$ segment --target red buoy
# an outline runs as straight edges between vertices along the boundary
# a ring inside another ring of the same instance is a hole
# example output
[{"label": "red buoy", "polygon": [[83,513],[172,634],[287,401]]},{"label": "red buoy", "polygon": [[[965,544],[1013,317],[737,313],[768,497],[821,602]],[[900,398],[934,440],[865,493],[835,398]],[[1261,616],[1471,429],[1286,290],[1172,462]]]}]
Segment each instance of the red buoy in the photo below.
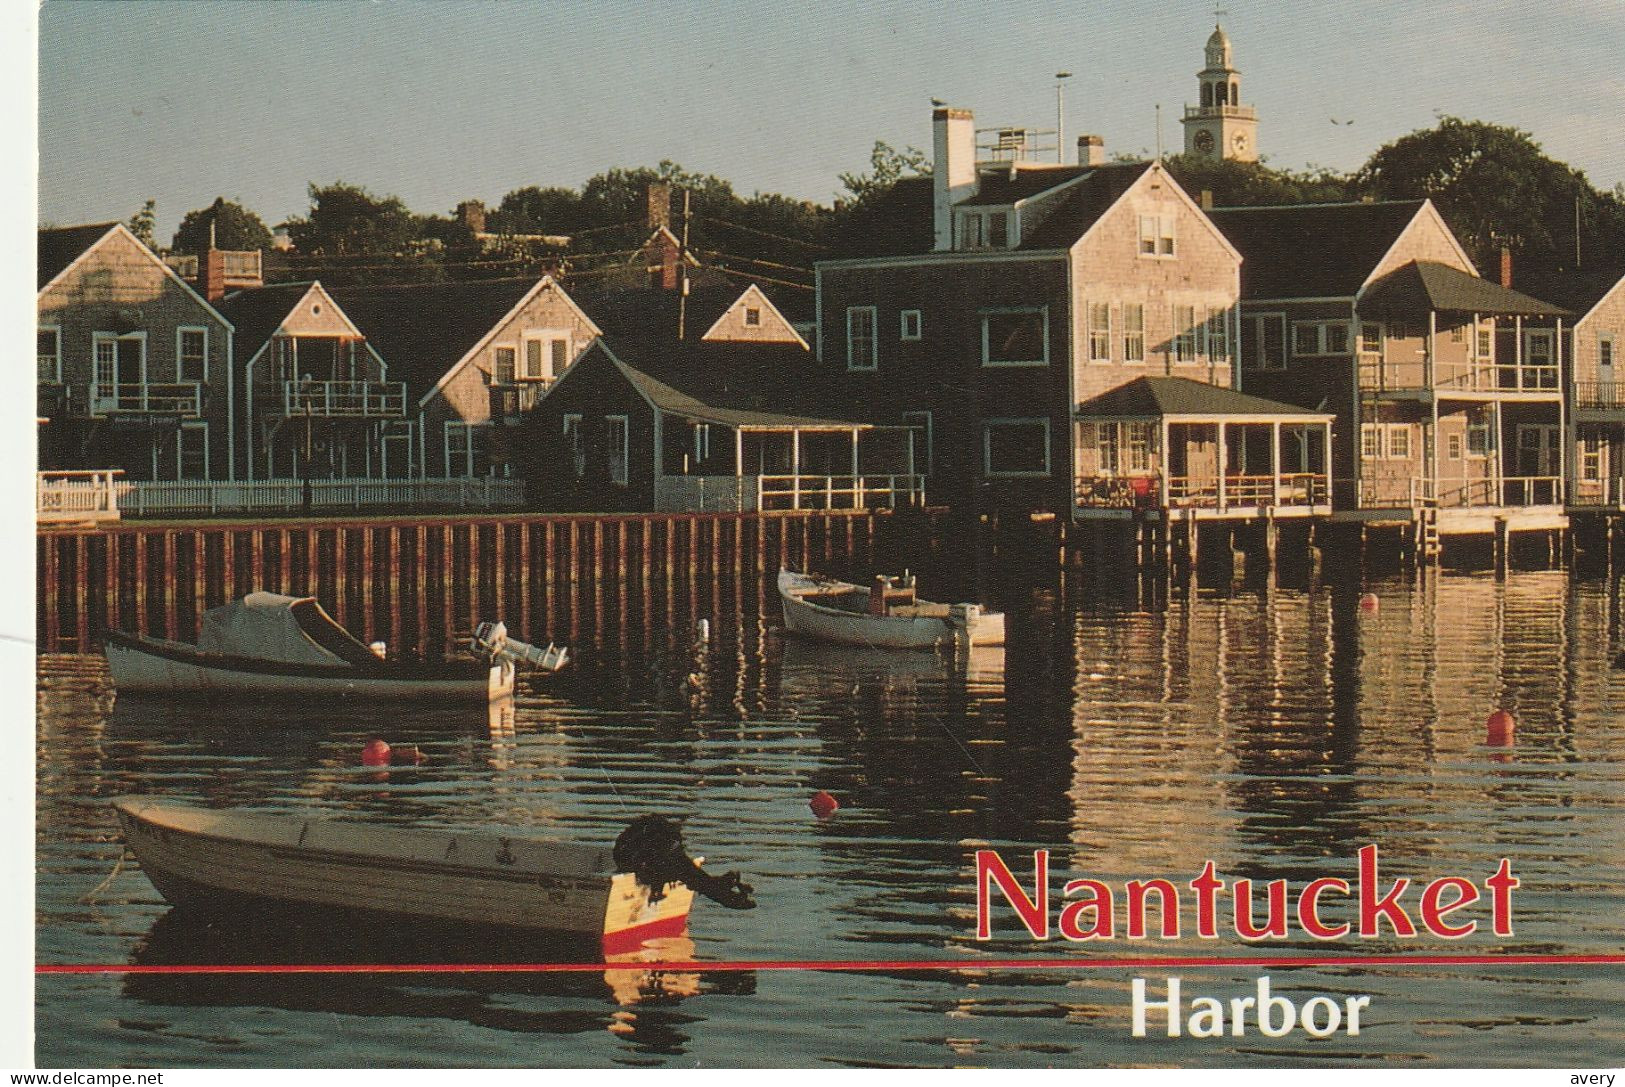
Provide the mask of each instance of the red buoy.
[{"label": "red buoy", "polygon": [[817,818],[826,819],[833,815],[840,805],[836,798],[828,792],[822,790],[813,795],[809,802],[809,807]]},{"label": "red buoy", "polygon": [[391,749],[387,742],[379,738],[372,738],[365,746],[362,753],[362,766],[389,766],[391,759]]},{"label": "red buoy", "polygon": [[1516,723],[1515,717],[1509,712],[1503,709],[1497,709],[1488,716],[1486,723],[1486,732],[1485,745],[1492,747],[1511,747],[1514,743]]},{"label": "red buoy", "polygon": [[1373,593],[1365,593],[1360,599],[1359,607],[1362,611],[1373,612],[1378,610],[1380,606],[1379,598]]}]

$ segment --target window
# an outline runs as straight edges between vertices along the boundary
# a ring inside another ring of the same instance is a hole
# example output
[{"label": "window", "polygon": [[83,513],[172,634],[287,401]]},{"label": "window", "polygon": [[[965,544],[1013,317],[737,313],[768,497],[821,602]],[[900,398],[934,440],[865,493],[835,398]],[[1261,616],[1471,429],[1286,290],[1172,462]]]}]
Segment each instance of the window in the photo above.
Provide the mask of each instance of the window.
[{"label": "window", "polygon": [[983,366],[1028,366],[1048,364],[1048,340],[1047,309],[1040,307],[982,312]]},{"label": "window", "polygon": [[1145,362],[1145,320],[1143,303],[1125,303],[1122,308],[1123,322],[1123,359],[1125,363]]},{"label": "window", "polygon": [[900,316],[900,339],[904,341],[917,341],[921,339],[921,331],[922,327],[921,310],[902,310]]},{"label": "window", "polygon": [[1383,350],[1383,342],[1382,327],[1379,323],[1371,322],[1363,322],[1360,326],[1360,333],[1359,352],[1364,355],[1381,355]]},{"label": "window", "polygon": [[1087,339],[1089,360],[1096,362],[1111,362],[1111,328],[1109,303],[1099,302],[1090,302],[1086,309],[1088,325]]},{"label": "window", "polygon": [[1197,359],[1198,329],[1196,319],[1196,310],[1194,306],[1174,305],[1173,312],[1174,332],[1172,342],[1174,363],[1194,363]]},{"label": "window", "polygon": [[693,458],[696,466],[708,461],[711,455],[710,448],[711,428],[709,423],[694,423],[693,428]]},{"label": "window", "polygon": [[1407,424],[1395,424],[1387,427],[1387,455],[1389,459],[1409,460],[1411,456],[1411,427]]},{"label": "window", "polygon": [[57,383],[61,382],[60,329],[55,327],[38,329],[37,381],[45,383]]},{"label": "window", "polygon": [[521,381],[550,381],[559,376],[568,365],[572,355],[570,332],[561,330],[526,330],[523,342],[523,352],[516,378]]},{"label": "window", "polygon": [[484,468],[475,432],[479,425],[460,421],[447,421],[444,425],[444,440],[446,463],[446,477],[451,478],[476,476]]},{"label": "window", "polygon": [[1524,361],[1527,366],[1553,366],[1553,333],[1548,330],[1526,330],[1525,335]]},{"label": "window", "polygon": [[1244,329],[1251,332],[1251,337],[1245,337],[1243,347],[1247,347],[1250,338],[1250,348],[1245,357],[1252,368],[1262,370],[1283,370],[1286,365],[1286,330],[1285,315],[1281,313],[1267,313],[1253,315],[1244,319]]},{"label": "window", "polygon": [[184,422],[177,433],[177,480],[208,480],[208,422]]},{"label": "window", "polygon": [[573,477],[578,480],[583,479],[585,475],[585,450],[581,428],[581,415],[577,413],[567,413],[562,418],[563,448],[570,459]]},{"label": "window", "polygon": [[1230,360],[1230,352],[1228,332],[1228,311],[1224,309],[1210,310],[1205,330],[1206,348],[1205,352],[1209,361],[1222,364]]},{"label": "window", "polygon": [[984,223],[982,217],[975,213],[966,213],[961,215],[961,248],[968,249],[977,249],[984,248],[986,244],[984,230]]},{"label": "window", "polygon": [[988,247],[1001,249],[1009,247],[1009,215],[1005,212],[994,212],[989,215]]},{"label": "window", "polygon": [[1151,471],[1151,455],[1154,444],[1155,424],[1148,422],[1131,422],[1124,425],[1126,432],[1127,461],[1126,470],[1131,473],[1144,473]]},{"label": "window", "polygon": [[1293,322],[1293,355],[1299,357],[1349,354],[1350,348],[1348,323],[1340,321],[1330,322]]},{"label": "window", "polygon": [[1494,448],[1492,428],[1486,423],[1473,423],[1468,425],[1466,433],[1467,439],[1467,452],[1470,457],[1488,457]]},{"label": "window", "polygon": [[1050,474],[1049,443],[1049,420],[1045,418],[1030,419],[988,419],[984,425],[984,473],[989,476],[1022,477],[1042,477]]},{"label": "window", "polygon": [[628,418],[623,415],[605,416],[606,434],[606,442],[611,482],[624,487],[628,483],[629,449]]},{"label": "window", "polygon": [[1485,362],[1493,362],[1494,351],[1493,342],[1493,328],[1479,328],[1476,334],[1476,359]]},{"label": "window", "polygon": [[911,411],[902,413],[902,423],[913,430],[913,465],[915,474],[931,474],[934,470],[933,427],[933,419],[931,411]]},{"label": "window", "polygon": [[207,382],[207,328],[182,328],[177,331],[177,375],[179,382]]},{"label": "window", "polygon": [[1097,472],[1103,475],[1116,475],[1119,469],[1119,444],[1117,440],[1117,424],[1107,422],[1093,425]]},{"label": "window", "polygon": [[1464,447],[1464,437],[1462,433],[1450,432],[1447,436],[1447,459],[1454,461],[1462,460]]},{"label": "window", "polygon": [[498,346],[493,349],[492,374],[492,383],[496,385],[509,385],[514,384],[516,375],[516,349],[512,346]]},{"label": "window", "polygon": [[1175,255],[1175,216],[1171,214],[1148,215],[1143,213],[1139,218],[1139,253],[1143,256],[1162,256],[1171,257]]},{"label": "window", "polygon": [[744,325],[747,327],[760,327],[761,323],[761,311],[759,307],[746,307],[744,311]]},{"label": "window", "polygon": [[1601,443],[1596,437],[1578,439],[1578,453],[1580,477],[1585,482],[1596,482],[1601,480]]},{"label": "window", "polygon": [[1459,344],[1464,342],[1464,326],[1460,325],[1453,325],[1450,329],[1450,342]]},{"label": "window", "polygon": [[847,365],[848,370],[875,370],[878,366],[878,345],[875,333],[876,311],[875,307],[848,307],[846,311]]},{"label": "window", "polygon": [[1381,458],[1382,453],[1382,424],[1370,423],[1361,424],[1361,457],[1368,460]]},{"label": "window", "polygon": [[[1599,369],[1607,370],[1613,368],[1615,355],[1615,343],[1612,335],[1600,334],[1598,340],[1598,363]],[[1602,375],[1604,380],[1608,380],[1611,375]]]}]

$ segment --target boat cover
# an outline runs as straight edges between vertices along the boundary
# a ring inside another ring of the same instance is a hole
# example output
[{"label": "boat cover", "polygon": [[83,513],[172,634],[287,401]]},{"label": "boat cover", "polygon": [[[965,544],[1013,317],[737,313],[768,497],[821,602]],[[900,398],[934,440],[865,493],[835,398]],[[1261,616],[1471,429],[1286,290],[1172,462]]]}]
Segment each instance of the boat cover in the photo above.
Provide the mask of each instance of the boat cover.
[{"label": "boat cover", "polygon": [[352,665],[378,664],[378,658],[328,615],[314,598],[298,598],[266,592],[254,592],[242,599],[205,612],[201,618],[197,644],[200,650],[233,656],[295,664]]}]

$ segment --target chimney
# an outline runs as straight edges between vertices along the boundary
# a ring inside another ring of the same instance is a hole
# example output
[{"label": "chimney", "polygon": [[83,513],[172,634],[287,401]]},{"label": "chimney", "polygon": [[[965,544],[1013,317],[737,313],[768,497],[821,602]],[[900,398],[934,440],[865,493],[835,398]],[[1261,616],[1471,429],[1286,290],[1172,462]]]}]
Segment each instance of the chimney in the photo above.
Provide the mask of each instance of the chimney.
[{"label": "chimney", "polygon": [[1096,135],[1079,135],[1077,142],[1077,165],[1082,166],[1100,166],[1106,164],[1106,157],[1103,137]]},{"label": "chimney", "polygon": [[974,196],[978,188],[973,111],[940,106],[933,113],[934,161],[933,176],[935,249],[939,251],[953,249],[952,207],[957,203]]},{"label": "chimney", "polygon": [[1203,211],[1209,211],[1213,210],[1214,204],[1214,195],[1212,190],[1204,189],[1200,191],[1200,198],[1199,202],[1200,206]]},{"label": "chimney", "polygon": [[671,228],[671,185],[666,182],[652,182],[648,185],[646,197],[648,229],[652,232],[662,227]]},{"label": "chimney", "polygon": [[1500,284],[1503,288],[1512,289],[1513,275],[1513,265],[1510,247],[1502,246],[1500,252]]},{"label": "chimney", "polygon": [[225,254],[211,245],[198,258],[198,266],[196,289],[209,303],[213,304],[223,299],[225,292]]},{"label": "chimney", "polygon": [[463,225],[471,232],[475,234],[484,233],[486,228],[486,210],[481,200],[468,200],[457,205],[456,214]]}]

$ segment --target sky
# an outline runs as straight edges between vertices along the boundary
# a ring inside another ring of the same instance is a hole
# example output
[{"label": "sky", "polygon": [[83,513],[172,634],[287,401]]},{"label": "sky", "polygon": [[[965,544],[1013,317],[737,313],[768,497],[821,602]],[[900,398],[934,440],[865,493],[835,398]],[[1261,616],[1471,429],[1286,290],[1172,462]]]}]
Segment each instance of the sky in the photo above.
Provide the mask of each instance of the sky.
[{"label": "sky", "polygon": [[[828,203],[838,192],[840,172],[865,169],[874,140],[929,149],[931,97],[974,110],[979,124],[1055,125],[1055,73],[1066,69],[1066,132],[1102,134],[1109,153],[1155,148],[1158,104],[1168,151],[1182,148],[1179,109],[1195,98],[1203,45],[1215,19],[1211,2],[1152,0],[1059,3],[872,0],[787,3],[768,0],[511,0],[507,2],[324,0],[299,2],[45,0],[39,16],[39,216],[52,225],[130,217],[149,196],[157,201],[158,237],[166,242],[183,214],[224,194],[275,223],[308,210],[308,184],[342,180],[401,198],[417,213],[446,213],[464,198],[494,203],[524,184],[574,186],[611,167],[653,165],[664,159],[730,180],[743,195],[762,190]],[[1625,0],[1228,0],[1223,22],[1233,41],[1244,101],[1259,109],[1259,147],[1273,166],[1356,168],[1380,145],[1449,114],[1521,127],[1605,190],[1625,180]]]}]

